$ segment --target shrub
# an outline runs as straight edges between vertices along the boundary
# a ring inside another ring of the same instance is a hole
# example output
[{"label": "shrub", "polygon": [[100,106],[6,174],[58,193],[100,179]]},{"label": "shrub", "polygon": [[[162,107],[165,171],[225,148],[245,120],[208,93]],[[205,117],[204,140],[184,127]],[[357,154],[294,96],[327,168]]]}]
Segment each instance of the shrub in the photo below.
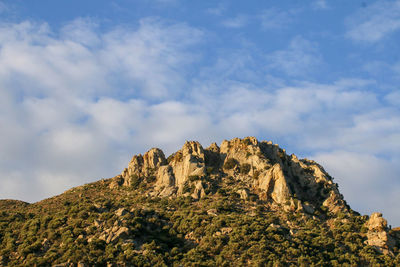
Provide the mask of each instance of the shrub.
[{"label": "shrub", "polygon": [[250,139],[246,138],[247,139],[243,139],[243,143],[246,145],[251,145],[251,143]]},{"label": "shrub", "polygon": [[200,179],[201,178],[197,175],[192,175],[188,176],[189,181],[192,182],[193,182]]},{"label": "shrub", "polygon": [[253,172],[253,179],[257,180],[259,177],[260,173],[261,172],[257,170]]},{"label": "shrub", "polygon": [[192,191],[192,187],[190,186],[188,182],[186,182],[183,187],[182,192],[185,193],[190,193]]},{"label": "shrub", "polygon": [[156,176],[152,175],[147,177],[146,176],[146,180],[148,183],[152,183],[156,181]]},{"label": "shrub", "polygon": [[224,165],[224,169],[228,169],[226,170],[232,169],[238,165],[238,163],[235,159],[231,158],[230,158],[228,159],[227,159]]},{"label": "shrub", "polygon": [[249,173],[250,169],[251,169],[251,165],[247,163],[243,163],[245,164],[242,164],[240,168],[240,172],[243,174],[245,174]]},{"label": "shrub", "polygon": [[137,176],[139,175],[134,174],[130,176],[130,181],[131,187],[136,188],[138,187],[141,181],[139,177]]},{"label": "shrub", "polygon": [[167,162],[170,163],[174,158],[176,153],[171,154],[169,157],[168,155]]}]

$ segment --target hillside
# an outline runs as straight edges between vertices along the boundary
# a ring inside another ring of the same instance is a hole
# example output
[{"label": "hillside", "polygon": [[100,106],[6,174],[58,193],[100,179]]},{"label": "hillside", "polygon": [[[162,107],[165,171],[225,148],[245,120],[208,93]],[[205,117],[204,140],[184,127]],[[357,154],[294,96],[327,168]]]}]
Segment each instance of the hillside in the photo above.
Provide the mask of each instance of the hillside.
[{"label": "hillside", "polygon": [[142,155],[135,155],[120,175],[71,189],[60,195],[32,204],[14,200],[0,200],[0,266],[53,266],[232,266],[308,266],[313,264],[328,266],[353,265],[400,266],[400,229],[389,229],[386,221],[379,212],[368,216],[362,216],[348,206],[332,177],[316,162],[287,154],[278,145],[248,137],[243,139],[237,138],[204,148],[197,142],[186,142],[182,149],[166,158],[160,149],[154,148]]}]

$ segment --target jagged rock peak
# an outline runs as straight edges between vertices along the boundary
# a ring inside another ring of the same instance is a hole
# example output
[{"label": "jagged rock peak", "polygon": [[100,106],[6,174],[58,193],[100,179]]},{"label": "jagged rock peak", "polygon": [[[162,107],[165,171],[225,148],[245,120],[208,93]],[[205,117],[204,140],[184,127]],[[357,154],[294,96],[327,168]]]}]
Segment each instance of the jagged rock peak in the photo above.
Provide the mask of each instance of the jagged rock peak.
[{"label": "jagged rock peak", "polygon": [[[134,181],[138,178],[143,177],[148,177],[154,175],[154,170],[161,166],[166,165],[167,163],[165,156],[162,150],[157,148],[152,148],[142,156],[141,154],[133,156],[127,168],[122,171],[121,176],[124,180],[123,185],[131,186]],[[115,183],[111,185],[115,187]]]},{"label": "jagged rock peak", "polygon": [[212,152],[219,153],[220,151],[220,149],[218,145],[214,142],[215,143],[213,143],[207,148],[205,149]]},{"label": "jagged rock peak", "polygon": [[165,156],[162,150],[157,148],[152,148],[142,156],[141,154],[133,156],[133,157],[128,166],[128,171],[134,172],[138,171],[140,172],[144,172],[148,169],[153,169],[162,165],[166,165],[166,161]]},{"label": "jagged rock peak", "polygon": [[197,141],[186,141],[181,150],[184,155],[191,155],[199,157],[204,157],[204,151],[202,145]]},{"label": "jagged rock peak", "polygon": [[[219,147],[215,142],[205,149],[196,141],[186,141],[182,148],[165,159],[164,153],[160,149],[154,148],[142,155],[134,156],[126,169],[119,176],[115,177],[110,186],[114,188],[122,185],[131,186],[145,185],[150,194],[162,197],[184,195],[191,196],[196,199],[204,197],[208,194],[215,194],[218,188],[227,187],[234,192],[247,192],[247,196],[242,199],[258,199],[272,205],[280,205],[290,210],[311,213],[322,209],[331,212],[348,212],[349,208],[338,190],[337,186],[329,175],[320,165],[313,161],[305,159],[299,159],[294,155],[287,155],[285,150],[270,141],[259,141],[254,137],[247,137],[242,139],[238,138],[223,141]],[[236,188],[235,184],[240,184],[242,188]],[[228,180],[236,181],[233,185]]]}]

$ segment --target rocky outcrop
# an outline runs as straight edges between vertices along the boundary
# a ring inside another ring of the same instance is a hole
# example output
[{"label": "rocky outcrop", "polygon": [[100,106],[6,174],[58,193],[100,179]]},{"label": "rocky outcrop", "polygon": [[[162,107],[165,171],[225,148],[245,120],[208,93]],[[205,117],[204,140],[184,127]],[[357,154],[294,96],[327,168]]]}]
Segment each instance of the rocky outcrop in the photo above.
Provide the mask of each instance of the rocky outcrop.
[{"label": "rocky outcrop", "polygon": [[124,216],[124,215],[129,213],[129,211],[124,208],[122,208],[118,209],[115,213],[118,217]]},{"label": "rocky outcrop", "polygon": [[[331,177],[320,165],[313,161],[305,159],[300,160],[294,155],[287,155],[285,150],[269,141],[259,141],[253,137],[248,137],[243,139],[235,138],[231,140],[224,140],[219,147],[216,143],[211,144],[208,148],[204,149],[198,141],[187,141],[180,150],[165,159],[163,152],[159,149],[153,148],[143,155],[134,156],[126,169],[118,176],[114,177],[110,184],[111,189],[121,186],[135,186],[144,182],[152,195],[164,197],[187,194],[196,199],[203,198],[209,192],[213,192],[210,188],[215,185],[215,181],[223,182],[227,179],[233,179],[242,185],[240,193],[241,198],[248,200],[251,193],[267,203],[274,203],[294,211],[303,211],[311,214],[325,206],[328,211],[333,213],[342,212],[346,213],[348,208]],[[232,191],[238,193],[239,187]]]},{"label": "rocky outcrop", "polygon": [[192,195],[191,195],[193,199],[199,199],[205,196],[205,191],[202,181],[201,182],[200,180],[196,182],[194,187],[194,191]]},{"label": "rocky outcrop", "polygon": [[243,189],[240,189],[236,192],[239,194],[241,199],[245,200],[249,200],[249,190],[245,188],[241,188]]},{"label": "rocky outcrop", "polygon": [[119,176],[114,177],[111,182],[109,186],[112,189],[114,189],[119,187],[124,184],[125,179],[124,179],[122,175],[117,175]]},{"label": "rocky outcrop", "polygon": [[128,237],[130,232],[129,233],[129,229],[127,227],[123,227],[115,226],[114,227],[105,231],[104,232],[99,238],[100,240],[104,240],[107,244],[116,242],[119,239],[124,239]]},{"label": "rocky outcrop", "polygon": [[181,150],[177,152],[169,164],[172,168],[175,179],[175,186],[178,187],[178,193],[181,193],[184,186],[187,181],[189,176],[197,176],[201,177],[205,175],[205,157],[203,147],[197,142],[192,141],[190,142],[186,142]]},{"label": "rocky outcrop", "polygon": [[373,213],[365,224],[368,229],[367,236],[368,240],[365,242],[369,245],[372,246],[380,252],[385,254],[389,254],[395,243],[394,239],[390,236],[388,232],[387,221],[383,218],[381,213]]},{"label": "rocky outcrop", "polygon": [[266,172],[261,175],[258,180],[258,189],[264,190],[265,194],[262,196],[267,199],[270,198],[277,203],[281,204],[285,203],[289,200],[290,196],[290,190],[289,188],[280,164],[276,163],[273,167],[269,168]]},{"label": "rocky outcrop", "polygon": [[131,161],[128,166],[121,174],[124,180],[124,185],[130,186],[134,183],[135,179],[146,177],[153,176],[157,168],[166,164],[166,159],[164,153],[159,148],[153,148],[147,152],[142,156],[141,154],[133,156]]},{"label": "rocky outcrop", "polygon": [[176,193],[177,189],[175,187],[175,176],[174,176],[172,167],[170,165],[166,165],[164,166],[160,166],[157,172],[156,178],[155,191],[156,192],[158,192],[159,197],[164,197],[169,196],[175,193]]}]

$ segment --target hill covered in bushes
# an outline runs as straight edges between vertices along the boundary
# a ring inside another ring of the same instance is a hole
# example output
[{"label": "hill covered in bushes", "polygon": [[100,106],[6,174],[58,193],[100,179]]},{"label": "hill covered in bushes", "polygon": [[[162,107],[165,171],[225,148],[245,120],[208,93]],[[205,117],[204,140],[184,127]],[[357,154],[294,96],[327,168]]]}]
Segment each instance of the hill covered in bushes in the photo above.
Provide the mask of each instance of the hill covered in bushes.
[{"label": "hill covered in bushes", "polygon": [[54,265],[63,266],[231,266],[308,266],[313,264],[327,266],[358,265],[391,266],[400,265],[400,229],[388,229],[386,220],[378,213],[363,217],[348,206],[332,177],[316,162],[286,154],[285,150],[274,144],[249,137],[242,139],[236,138],[204,149],[198,142],[186,142],[182,149],[166,158],[160,149],[151,149],[143,155],[135,155],[120,175],[71,189],[58,196],[31,204],[14,200],[0,200],[0,266]]}]

